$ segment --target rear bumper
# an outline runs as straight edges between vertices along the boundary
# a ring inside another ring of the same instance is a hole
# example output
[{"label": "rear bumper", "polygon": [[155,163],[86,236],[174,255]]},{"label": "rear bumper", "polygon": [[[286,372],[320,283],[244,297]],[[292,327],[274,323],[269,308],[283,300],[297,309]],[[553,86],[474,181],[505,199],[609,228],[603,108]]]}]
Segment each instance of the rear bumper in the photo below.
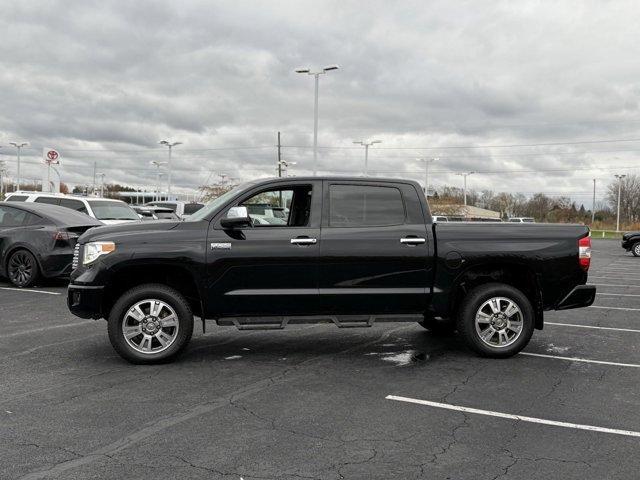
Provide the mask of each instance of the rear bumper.
[{"label": "rear bumper", "polygon": [[594,302],[596,294],[596,287],[592,285],[578,285],[569,294],[556,305],[555,310],[562,310],[586,307],[590,306]]},{"label": "rear bumper", "polygon": [[100,286],[91,286],[70,284],[68,287],[67,304],[70,311],[75,315],[81,318],[90,318],[97,319],[103,317],[102,306],[104,287]]}]

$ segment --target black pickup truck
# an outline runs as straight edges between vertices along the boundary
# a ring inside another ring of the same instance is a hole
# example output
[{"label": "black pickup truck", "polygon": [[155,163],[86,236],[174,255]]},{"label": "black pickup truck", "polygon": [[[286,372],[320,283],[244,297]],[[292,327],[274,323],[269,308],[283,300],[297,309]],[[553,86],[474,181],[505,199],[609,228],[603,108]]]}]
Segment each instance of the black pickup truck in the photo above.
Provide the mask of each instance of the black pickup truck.
[{"label": "black pickup truck", "polygon": [[631,232],[627,232],[623,234],[621,245],[623,249],[627,251],[631,251],[634,256],[640,257],[640,231],[635,231]]},{"label": "black pickup truck", "polygon": [[585,307],[594,301],[595,287],[586,285],[590,256],[589,228],[577,225],[484,223],[433,223],[425,196],[417,182],[393,179],[296,177],[256,181],[241,185],[214,200],[186,220],[93,228],[79,239],[68,294],[68,307],[81,318],[107,319],[110,342],[121,356],[134,363],[150,363],[171,358],[185,347],[192,336],[194,315],[206,320],[243,329],[280,329],[295,323],[333,322],[339,327],[369,327],[376,321],[414,321],[430,330],[456,330],[479,355],[508,358],[526,346],[535,328],[543,328],[543,310]]}]

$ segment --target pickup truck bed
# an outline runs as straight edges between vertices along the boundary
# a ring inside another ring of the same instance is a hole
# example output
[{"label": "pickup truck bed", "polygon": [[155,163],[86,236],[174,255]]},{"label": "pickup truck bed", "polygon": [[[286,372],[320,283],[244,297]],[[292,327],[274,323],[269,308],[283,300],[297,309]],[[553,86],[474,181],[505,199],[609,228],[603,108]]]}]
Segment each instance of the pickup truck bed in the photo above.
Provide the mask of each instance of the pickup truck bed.
[{"label": "pickup truck bed", "polygon": [[[542,328],[544,310],[587,306],[593,302],[596,287],[586,285],[590,254],[589,228],[581,225],[433,222],[425,196],[416,182],[394,179],[332,178],[309,177],[266,180],[245,184],[211,202],[185,222],[163,222],[93,229],[80,239],[77,268],[72,274],[68,300],[70,311],[84,318],[107,318],[110,338],[117,351],[130,361],[142,363],[162,360],[177,354],[189,342],[194,316],[241,328],[281,328],[292,323],[330,321],[341,327],[370,326],[376,321],[417,321],[428,329],[456,329],[479,354],[500,357],[512,355],[525,346],[535,328]],[[252,218],[250,212],[259,210],[260,218]]]}]

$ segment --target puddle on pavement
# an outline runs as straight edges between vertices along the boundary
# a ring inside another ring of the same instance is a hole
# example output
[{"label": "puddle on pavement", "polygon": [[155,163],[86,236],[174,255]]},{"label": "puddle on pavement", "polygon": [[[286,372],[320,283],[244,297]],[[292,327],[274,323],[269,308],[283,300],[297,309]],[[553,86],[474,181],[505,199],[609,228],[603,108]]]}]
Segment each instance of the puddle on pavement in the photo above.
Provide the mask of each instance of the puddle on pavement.
[{"label": "puddle on pavement", "polygon": [[397,366],[406,366],[416,364],[425,361],[429,359],[429,355],[424,352],[413,350],[408,350],[403,352],[374,352],[366,353],[367,356],[379,356],[381,360],[391,363]]},{"label": "puddle on pavement", "polygon": [[562,353],[566,353],[569,349],[571,347],[560,347],[556,346],[552,343],[551,343],[547,345],[546,349],[548,352],[560,354]]}]

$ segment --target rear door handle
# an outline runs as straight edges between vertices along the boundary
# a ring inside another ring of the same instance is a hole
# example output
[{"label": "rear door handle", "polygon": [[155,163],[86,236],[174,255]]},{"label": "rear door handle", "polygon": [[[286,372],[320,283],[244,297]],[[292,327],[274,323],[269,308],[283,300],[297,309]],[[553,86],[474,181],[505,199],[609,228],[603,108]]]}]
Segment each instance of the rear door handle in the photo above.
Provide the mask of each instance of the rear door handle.
[{"label": "rear door handle", "polygon": [[303,237],[300,237],[296,238],[292,238],[290,241],[291,244],[304,245],[312,245],[317,243],[317,239],[313,238]]},{"label": "rear door handle", "polygon": [[424,244],[427,240],[425,238],[413,237],[405,237],[400,239],[400,243],[410,245],[412,246],[420,244]]}]

